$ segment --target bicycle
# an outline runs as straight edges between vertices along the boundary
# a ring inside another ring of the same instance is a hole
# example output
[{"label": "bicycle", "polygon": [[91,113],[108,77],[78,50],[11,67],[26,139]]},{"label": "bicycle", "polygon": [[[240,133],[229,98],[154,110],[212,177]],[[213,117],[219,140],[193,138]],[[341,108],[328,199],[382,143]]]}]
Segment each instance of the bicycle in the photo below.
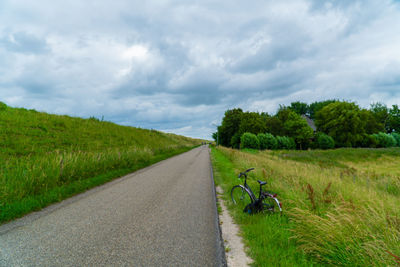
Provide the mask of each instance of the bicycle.
[{"label": "bicycle", "polygon": [[246,205],[243,211],[250,214],[260,212],[264,212],[266,211],[270,213],[278,212],[282,213],[282,205],[277,198],[277,194],[269,191],[264,191],[262,187],[267,183],[264,181],[257,180],[260,185],[259,197],[257,198],[247,183],[247,173],[255,169],[251,168],[243,172],[241,172],[238,177],[239,179],[244,175],[244,184],[234,186],[231,190],[231,196],[232,200],[235,205],[239,205],[242,206]]}]

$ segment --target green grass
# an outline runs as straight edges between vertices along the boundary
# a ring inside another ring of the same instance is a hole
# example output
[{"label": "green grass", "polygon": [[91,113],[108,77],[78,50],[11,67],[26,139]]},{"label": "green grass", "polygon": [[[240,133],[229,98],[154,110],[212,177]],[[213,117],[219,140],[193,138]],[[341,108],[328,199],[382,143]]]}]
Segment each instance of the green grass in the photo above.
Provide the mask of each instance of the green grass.
[{"label": "green grass", "polygon": [[168,134],[157,131],[117,125],[113,123],[101,121],[95,118],[85,119],[48,114],[26,109],[9,107],[0,102],[0,223],[5,222],[73,195],[159,161],[188,150],[201,143],[201,141],[172,134]]},{"label": "green grass", "polygon": [[233,185],[241,182],[236,178],[239,172],[254,166],[256,171],[250,173],[249,182],[252,188],[258,188],[256,180],[259,179],[268,181],[267,188],[277,193],[283,204],[284,213],[283,217],[260,215],[250,216],[245,214],[231,203],[228,208],[241,229],[248,251],[249,256],[253,258],[255,266],[309,266],[322,265],[355,266],[396,266],[396,258],[392,255],[400,255],[400,181],[398,163],[400,159],[400,149],[379,149],[375,150],[355,149],[343,149],[324,151],[238,151],[220,147],[211,151],[216,181],[225,191],[225,198],[230,204],[229,191]]},{"label": "green grass", "polygon": [[[248,254],[254,261],[254,266],[318,266],[307,258],[305,254],[296,249],[295,241],[291,239],[292,235],[291,230],[291,223],[286,215],[281,216],[271,215],[254,215],[250,216],[242,212],[242,210],[233,205],[230,196],[230,189],[235,185],[242,182],[237,177],[238,170],[225,154],[221,150],[212,148],[212,159],[214,170],[214,177],[216,185],[221,186],[224,191],[223,197],[226,201],[229,210],[234,219],[235,223],[239,224],[246,245],[248,249]],[[249,181],[254,192],[258,191],[257,182]]]}]

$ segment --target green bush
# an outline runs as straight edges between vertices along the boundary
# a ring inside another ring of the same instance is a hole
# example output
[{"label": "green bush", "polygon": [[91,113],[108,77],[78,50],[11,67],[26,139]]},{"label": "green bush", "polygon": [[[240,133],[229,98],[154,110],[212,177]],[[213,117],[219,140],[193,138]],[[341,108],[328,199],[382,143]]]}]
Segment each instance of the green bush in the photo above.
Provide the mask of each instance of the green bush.
[{"label": "green bush", "polygon": [[289,137],[285,137],[288,139],[288,149],[292,149],[295,150],[296,148],[296,144],[294,138]]},{"label": "green bush", "polygon": [[6,110],[8,106],[4,103],[0,101],[0,111],[5,110]]},{"label": "green bush", "polygon": [[396,140],[396,146],[399,147],[400,147],[400,134],[395,132],[393,132],[392,134],[391,132],[391,136]]},{"label": "green bush", "polygon": [[362,139],[358,145],[359,147],[370,148],[376,148],[378,144],[378,142],[375,136],[373,135],[364,134]]},{"label": "green bush", "polygon": [[335,147],[335,143],[332,137],[329,136],[323,133],[319,133],[317,136],[317,140],[318,148],[325,149],[331,149]]},{"label": "green bush", "polygon": [[377,147],[385,148],[390,147],[396,146],[397,143],[395,138],[391,135],[381,132],[377,133],[379,134],[375,134],[371,135],[374,136],[376,138],[377,142]]},{"label": "green bush", "polygon": [[256,135],[258,136],[257,137],[259,141],[260,147],[261,150],[265,150],[266,148],[266,138],[265,134],[261,133],[260,133]]},{"label": "green bush", "polygon": [[284,137],[280,136],[276,136],[277,144],[277,149],[284,149]]},{"label": "green bush", "polygon": [[260,145],[260,143],[256,135],[251,133],[246,132],[246,133],[243,134],[240,139],[241,143],[241,148],[248,148],[255,149],[259,149]]},{"label": "green bush", "polygon": [[276,149],[278,145],[276,138],[271,134],[269,133],[265,133],[267,134],[258,134],[257,136],[259,140],[260,144],[260,149]]},{"label": "green bush", "polygon": [[232,136],[231,141],[231,147],[237,149],[241,148],[240,147],[240,134],[238,133],[236,133]]},{"label": "green bush", "polygon": [[277,148],[280,149],[296,149],[296,145],[294,140],[295,139],[284,136],[277,136],[276,139],[278,144]]}]

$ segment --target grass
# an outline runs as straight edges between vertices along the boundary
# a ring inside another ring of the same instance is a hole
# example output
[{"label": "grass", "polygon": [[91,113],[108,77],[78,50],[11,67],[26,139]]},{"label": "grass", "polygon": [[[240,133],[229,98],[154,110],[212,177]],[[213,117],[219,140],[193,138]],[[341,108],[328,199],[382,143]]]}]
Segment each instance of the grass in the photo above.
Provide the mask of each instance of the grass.
[{"label": "grass", "polygon": [[230,204],[229,191],[232,186],[240,182],[236,177],[239,172],[251,167],[257,168],[250,176],[249,182],[252,188],[258,188],[256,179],[266,180],[268,189],[279,193],[278,197],[283,203],[284,213],[283,217],[262,215],[248,216],[231,204],[228,207],[235,220],[240,226],[248,251],[249,256],[253,258],[255,266],[307,266],[328,265],[351,266],[395,266],[398,262],[397,258],[400,254],[400,184],[399,169],[394,166],[400,159],[400,149],[342,149],[323,151],[238,151],[220,147],[212,150],[212,158],[214,166],[216,183],[224,189],[224,197]]},{"label": "grass", "polygon": [[201,141],[176,135],[163,133],[158,131],[122,126],[92,118],[88,119],[75,118],[67,116],[53,115],[20,108],[11,108],[0,102],[0,223],[5,222],[46,206],[126,174],[172,156],[186,151],[201,143]]}]

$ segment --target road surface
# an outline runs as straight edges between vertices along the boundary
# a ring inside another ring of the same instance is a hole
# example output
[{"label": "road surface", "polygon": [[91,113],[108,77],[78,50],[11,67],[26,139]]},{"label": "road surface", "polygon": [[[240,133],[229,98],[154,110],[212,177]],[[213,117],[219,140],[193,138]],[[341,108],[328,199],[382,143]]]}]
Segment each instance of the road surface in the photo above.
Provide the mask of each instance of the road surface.
[{"label": "road surface", "polygon": [[216,210],[215,198],[208,147],[202,146],[185,153],[171,158],[62,202],[49,207],[40,212],[31,214],[19,220],[0,226],[0,266],[220,266],[224,264]]}]

